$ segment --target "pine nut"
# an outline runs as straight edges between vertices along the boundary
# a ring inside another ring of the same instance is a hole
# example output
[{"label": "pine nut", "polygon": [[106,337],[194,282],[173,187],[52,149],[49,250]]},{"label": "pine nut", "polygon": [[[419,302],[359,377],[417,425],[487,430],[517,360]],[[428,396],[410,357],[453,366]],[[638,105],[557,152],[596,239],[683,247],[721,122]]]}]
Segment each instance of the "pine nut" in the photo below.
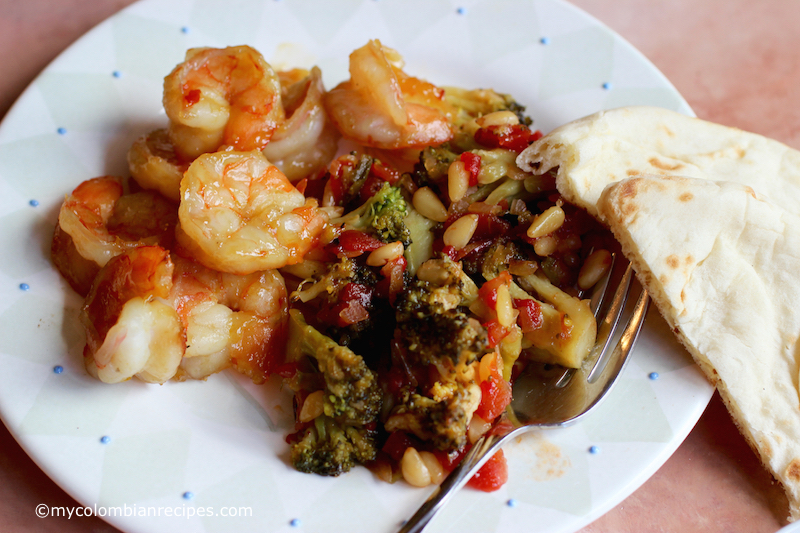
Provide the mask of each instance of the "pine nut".
[{"label": "pine nut", "polygon": [[390,464],[386,462],[380,461],[376,461],[370,468],[376,476],[382,481],[389,483],[391,483],[393,478],[392,468]]},{"label": "pine nut", "polygon": [[474,234],[477,228],[479,217],[474,214],[469,214],[461,217],[448,227],[443,236],[443,241],[446,246],[452,246],[456,249],[462,249],[467,245]]},{"label": "pine nut", "polygon": [[509,291],[507,285],[503,284],[497,288],[496,303],[496,311],[498,322],[504,327],[509,327],[515,323],[518,312],[513,306]]},{"label": "pine nut", "polygon": [[427,451],[418,452],[428,471],[432,484],[440,484],[443,480],[445,476],[444,469],[439,461],[433,453]]},{"label": "pine nut", "polygon": [[492,424],[483,419],[479,415],[475,414],[472,418],[469,426],[467,435],[470,443],[474,443],[484,434],[488,431]]},{"label": "pine nut", "polygon": [[536,239],[534,243],[534,250],[536,254],[542,257],[547,257],[551,255],[556,250],[557,246],[557,241],[554,237],[550,236],[544,236]]},{"label": "pine nut", "polygon": [[403,255],[404,249],[402,242],[397,241],[397,242],[386,244],[375,250],[367,257],[366,264],[370,266],[383,266]]},{"label": "pine nut", "polygon": [[438,222],[443,222],[447,220],[447,211],[440,199],[429,187],[422,187],[415,192],[412,198],[412,204],[416,211],[431,220]]},{"label": "pine nut", "polygon": [[565,214],[562,208],[556,205],[549,208],[539,215],[535,217],[527,232],[528,237],[533,238],[538,238],[550,234],[560,228],[563,224],[565,220]]},{"label": "pine nut", "polygon": [[469,187],[469,174],[463,162],[460,159],[452,162],[448,169],[448,194],[452,203],[462,199],[466,194],[467,190]]},{"label": "pine nut", "polygon": [[582,266],[578,278],[578,285],[580,289],[585,290],[594,286],[608,271],[611,265],[612,259],[611,254],[608,250],[600,249],[591,253]]},{"label": "pine nut", "polygon": [[506,110],[504,111],[498,111],[490,113],[476,119],[476,121],[481,127],[485,127],[506,125],[515,125],[519,124],[519,118],[511,111]]},{"label": "pine nut", "polygon": [[425,463],[417,450],[412,447],[408,447],[405,451],[401,461],[401,471],[404,479],[411,485],[417,487],[425,487],[431,484],[431,475]]},{"label": "pine nut", "polygon": [[299,416],[300,422],[308,422],[323,414],[324,408],[324,390],[318,390],[308,395],[303,403]]},{"label": "pine nut", "polygon": [[446,283],[450,276],[448,272],[442,265],[441,259],[429,259],[422,264],[418,269],[416,275],[419,280],[432,283],[438,286],[442,286]]}]

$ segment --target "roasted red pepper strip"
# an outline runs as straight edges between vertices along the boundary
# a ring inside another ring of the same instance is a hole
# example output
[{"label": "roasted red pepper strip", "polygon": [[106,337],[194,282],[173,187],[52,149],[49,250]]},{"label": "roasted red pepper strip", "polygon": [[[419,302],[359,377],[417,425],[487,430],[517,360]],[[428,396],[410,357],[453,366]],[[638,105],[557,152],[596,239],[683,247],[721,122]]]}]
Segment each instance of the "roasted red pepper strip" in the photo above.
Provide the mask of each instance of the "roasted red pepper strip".
[{"label": "roasted red pepper strip", "polygon": [[371,168],[371,174],[384,181],[390,183],[388,184],[393,185],[401,178],[401,173],[397,170],[391,167],[385,165],[379,161],[375,161]]},{"label": "roasted red pepper strip", "polygon": [[489,308],[494,310],[496,308],[497,290],[500,285],[511,283],[512,279],[508,271],[502,271],[494,278],[483,284],[479,290],[478,295],[486,304]]},{"label": "roasted red pepper strip", "polygon": [[542,327],[543,323],[543,317],[540,304],[532,299],[516,299],[513,304],[519,312],[517,321],[523,333],[534,331]]},{"label": "roasted red pepper strip", "polygon": [[506,483],[508,479],[508,467],[502,448],[492,456],[467,483],[468,486],[486,492],[496,491]]},{"label": "roasted red pepper strip", "polygon": [[489,321],[491,322],[483,324],[485,329],[487,330],[488,341],[489,347],[495,347],[510,333],[509,329],[503,326],[496,320]]},{"label": "roasted red pepper strip", "polygon": [[525,125],[519,124],[517,125],[494,125],[478,129],[474,136],[476,142],[481,145],[488,148],[505,148],[516,152],[520,152],[526,148],[533,142],[542,137],[541,131],[532,131]]},{"label": "roasted red pepper strip", "polygon": [[506,408],[510,404],[512,397],[511,385],[503,378],[502,371],[498,360],[499,356],[495,356],[494,360],[490,366],[490,373],[487,379],[481,382],[480,386],[482,394],[480,403],[475,413],[486,421],[491,423],[496,418],[501,415]]},{"label": "roasted red pepper strip", "polygon": [[385,243],[374,237],[366,233],[356,230],[346,230],[339,235],[339,242],[342,248],[346,252],[370,252],[382,247]]},{"label": "roasted red pepper strip", "polygon": [[459,156],[470,176],[469,179],[469,186],[473,186],[477,185],[481,166],[481,157],[478,155],[471,152],[464,152]]}]

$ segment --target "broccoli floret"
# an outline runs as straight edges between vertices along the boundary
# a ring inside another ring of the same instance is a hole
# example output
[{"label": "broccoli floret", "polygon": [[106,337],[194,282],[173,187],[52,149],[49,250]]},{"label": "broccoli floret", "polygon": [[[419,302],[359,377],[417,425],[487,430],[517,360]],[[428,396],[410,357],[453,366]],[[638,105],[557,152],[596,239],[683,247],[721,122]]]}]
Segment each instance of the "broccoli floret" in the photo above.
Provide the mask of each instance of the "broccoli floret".
[{"label": "broccoli floret", "polygon": [[315,360],[316,367],[323,377],[325,385],[324,412],[338,422],[345,424],[365,425],[375,421],[380,409],[382,398],[375,373],[371,371],[362,358],[347,347],[341,346],[306,323],[300,311],[290,310],[289,338],[287,349],[287,360],[298,361],[307,356]]},{"label": "broccoli floret", "polygon": [[463,272],[457,263],[444,258],[428,261],[422,265],[418,273],[419,277],[398,299],[396,314],[397,328],[395,335],[410,366],[415,367],[426,365],[438,371],[425,382],[403,392],[386,425],[388,431],[404,430],[412,432],[422,439],[431,441],[436,447],[445,450],[457,449],[465,443],[467,427],[480,399],[480,390],[475,379],[474,363],[489,349],[486,331],[478,321],[468,316],[463,307],[472,301],[477,290],[473,282]]},{"label": "broccoli floret", "polygon": [[342,217],[332,220],[332,224],[343,223],[347,229],[353,229],[375,234],[381,240],[386,243],[400,241],[406,247],[411,244],[410,233],[403,219],[408,215],[408,207],[400,189],[385,182],[381,188],[367,201],[358,208]]},{"label": "broccoli floret", "polygon": [[487,342],[485,330],[478,322],[459,309],[445,309],[441,304],[441,289],[429,289],[430,284],[422,282],[408,292],[402,308],[397,312],[397,327],[409,353],[415,361],[421,364],[436,364],[443,367],[442,361],[446,358],[452,362],[446,366],[454,368],[460,365],[469,365],[486,351]]},{"label": "broccoli floret", "polygon": [[324,297],[328,303],[335,303],[342,288],[349,283],[353,282],[370,286],[374,286],[377,281],[375,273],[368,268],[355,262],[352,258],[342,257],[339,262],[329,264],[326,272],[317,278],[309,278],[302,281],[296,290],[292,292],[291,297],[292,301],[308,302],[319,297]]},{"label": "broccoli floret", "polygon": [[429,397],[418,394],[411,394],[407,400],[394,409],[385,427],[390,431],[402,430],[414,433],[418,437],[433,444],[437,449],[450,451],[460,449],[466,442],[466,435],[469,423],[480,400],[480,388],[476,385],[466,385],[451,381],[446,383],[437,382],[433,389],[446,390],[448,394],[443,397]]},{"label": "broccoli floret", "polygon": [[305,430],[299,440],[293,443],[291,447],[291,460],[296,469],[302,472],[333,476],[349,471],[355,464],[367,462],[374,459],[376,454],[375,439],[375,430],[361,427],[343,426],[327,415],[321,415],[315,419],[313,424]]},{"label": "broccoli floret", "polygon": [[457,159],[459,155],[450,149],[448,145],[444,144],[439,146],[427,147],[420,152],[419,161],[414,165],[413,178],[420,187],[437,183],[446,180],[451,163]]},{"label": "broccoli floret", "polygon": [[325,475],[337,475],[350,469],[354,464],[368,461],[374,458],[376,453],[375,434],[375,423],[381,408],[382,396],[375,373],[370,370],[362,358],[351,350],[338,344],[306,323],[299,310],[291,310],[287,354],[288,361],[301,362],[307,357],[313,360],[313,373],[322,379],[310,379],[307,372],[299,371],[288,383],[294,390],[305,389],[308,384],[317,384],[323,391],[323,411],[291,446],[292,463],[300,471]]}]

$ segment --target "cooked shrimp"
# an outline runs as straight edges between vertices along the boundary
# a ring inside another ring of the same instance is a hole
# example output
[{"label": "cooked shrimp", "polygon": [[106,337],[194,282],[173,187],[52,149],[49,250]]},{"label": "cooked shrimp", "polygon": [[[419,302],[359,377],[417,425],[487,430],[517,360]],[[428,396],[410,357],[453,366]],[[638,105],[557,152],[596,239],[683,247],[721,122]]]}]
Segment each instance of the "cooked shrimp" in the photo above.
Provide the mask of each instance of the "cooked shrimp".
[{"label": "cooked shrimp", "polygon": [[188,163],[180,161],[165,129],[158,129],[134,141],[128,153],[127,158],[131,175],[142,188],[157,191],[167,198],[177,203],[180,199],[180,182],[185,171],[188,167]]},{"label": "cooked shrimp", "polygon": [[142,246],[125,252],[111,259],[99,273],[93,284],[81,313],[81,320],[86,332],[87,343],[84,352],[84,360],[88,373],[107,383],[116,383],[127,380],[135,376],[146,382],[163,383],[175,374],[184,352],[185,343],[180,320],[176,311],[163,300],[170,292],[174,267],[166,250],[156,246]]},{"label": "cooked shrimp", "polygon": [[276,270],[262,271],[243,276],[214,271],[174,254],[175,269],[172,289],[167,300],[178,313],[186,333],[186,351],[175,379],[201,379],[231,366],[257,383],[264,382],[275,364],[283,361],[287,319],[287,293],[283,279]]},{"label": "cooked shrimp", "polygon": [[325,95],[324,102],[329,115],[343,136],[367,146],[388,149],[419,147],[437,144],[450,140],[454,133],[446,113],[447,105],[444,101],[444,91],[425,81],[409,76],[402,71],[402,59],[396,51],[383,45],[377,40],[372,40],[366,45],[350,54],[350,79],[340,84]]},{"label": "cooked shrimp", "polygon": [[99,272],[80,315],[88,338],[84,354],[86,368],[91,375],[107,383],[115,383],[135,377],[147,382],[162,383],[170,379],[202,379],[231,366],[257,383],[263,383],[277,363],[281,363],[286,339],[287,293],[283,279],[277,271],[258,272],[245,276],[217,272],[155,246],[145,246],[124,252],[113,259]]},{"label": "cooked shrimp", "polygon": [[288,118],[282,125],[277,128],[269,142],[263,149],[265,156],[272,162],[294,183],[323,169],[334,156],[338,147],[339,134],[327,117],[322,102],[324,91],[320,70],[315,66],[308,75],[298,81],[294,81],[295,75],[281,77],[294,82],[284,88],[282,99]]},{"label": "cooked shrimp", "polygon": [[170,121],[169,137],[181,157],[189,161],[201,154],[215,151],[221,146],[229,146],[236,150],[248,150],[261,149],[268,142],[274,131],[284,120],[284,111],[281,103],[279,78],[272,68],[257,51],[248,46],[221,48],[195,48],[188,51],[184,62],[180,64],[165,78],[163,104]]},{"label": "cooked shrimp", "polygon": [[325,227],[327,216],[314,199],[305,199],[276,166],[272,165],[260,151],[246,152],[222,152],[202,155],[193,162],[185,174],[181,187],[181,203],[179,209],[179,227],[176,233],[178,243],[188,255],[211,269],[243,275],[258,271],[278,268],[301,261],[306,253],[317,244],[319,235]]},{"label": "cooked shrimp", "polygon": [[61,208],[51,248],[51,255],[55,264],[76,292],[82,295],[87,293],[96,274],[110,259],[126,250],[143,245],[169,245],[173,238],[177,215],[175,206],[155,192],[146,191],[125,195],[121,178],[106,176],[84,181],[67,196]]}]

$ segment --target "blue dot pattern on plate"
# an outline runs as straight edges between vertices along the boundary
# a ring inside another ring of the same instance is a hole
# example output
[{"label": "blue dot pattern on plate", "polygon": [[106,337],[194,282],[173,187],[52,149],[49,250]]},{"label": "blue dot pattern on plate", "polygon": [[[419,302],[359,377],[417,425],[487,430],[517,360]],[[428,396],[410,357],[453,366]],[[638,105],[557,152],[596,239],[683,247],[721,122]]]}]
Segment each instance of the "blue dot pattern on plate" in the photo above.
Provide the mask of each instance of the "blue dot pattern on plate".
[{"label": "blue dot pattern on plate", "polygon": [[544,45],[546,45],[550,43],[550,39],[547,37],[543,37],[540,39],[540,43]]},{"label": "blue dot pattern on plate", "polygon": [[192,499],[194,497],[194,493],[190,491],[187,491],[182,494],[183,499],[188,500]]},{"label": "blue dot pattern on plate", "polygon": [[291,527],[298,527],[301,525],[301,521],[299,519],[295,518],[294,518],[289,523]]},{"label": "blue dot pattern on plate", "polygon": [[508,507],[515,507],[518,505],[518,501],[515,499],[509,499],[506,503]]},{"label": "blue dot pattern on plate", "polygon": [[610,82],[606,82],[602,84],[602,88],[606,90],[610,90],[612,88],[612,84]]},{"label": "blue dot pattern on plate", "polygon": [[39,201],[35,199],[31,199],[29,202],[29,205],[33,207],[35,207],[39,206]]},{"label": "blue dot pattern on plate", "polygon": [[21,283],[19,286],[20,290],[26,291],[30,290],[30,285],[26,283]]},{"label": "blue dot pattern on plate", "polygon": [[111,440],[109,436],[103,436],[100,438],[100,442],[103,444],[108,444],[110,441]]},{"label": "blue dot pattern on plate", "polygon": [[598,446],[594,445],[589,448],[589,453],[594,454],[598,454],[600,450],[600,449]]},{"label": "blue dot pattern on plate", "polygon": [[463,15],[466,14],[466,9],[463,7],[458,7],[456,11],[459,15]]},{"label": "blue dot pattern on plate", "polygon": [[59,374],[63,373],[64,370],[63,366],[59,365],[57,365],[53,367],[53,371],[55,374]]},{"label": "blue dot pattern on plate", "polygon": [[60,127],[56,130],[59,135],[63,135],[67,133],[67,132],[66,128],[62,127]]},{"label": "blue dot pattern on plate", "polygon": [[648,377],[652,380],[656,380],[660,377],[658,373],[659,372],[651,372]]},{"label": "blue dot pattern on plate", "polygon": [[123,75],[122,74],[120,71],[116,70],[112,72],[112,76],[115,78],[119,78]]},{"label": "blue dot pattern on plate", "polygon": [[181,28],[181,32],[185,34],[188,34],[189,32],[189,28],[185,26]]}]

